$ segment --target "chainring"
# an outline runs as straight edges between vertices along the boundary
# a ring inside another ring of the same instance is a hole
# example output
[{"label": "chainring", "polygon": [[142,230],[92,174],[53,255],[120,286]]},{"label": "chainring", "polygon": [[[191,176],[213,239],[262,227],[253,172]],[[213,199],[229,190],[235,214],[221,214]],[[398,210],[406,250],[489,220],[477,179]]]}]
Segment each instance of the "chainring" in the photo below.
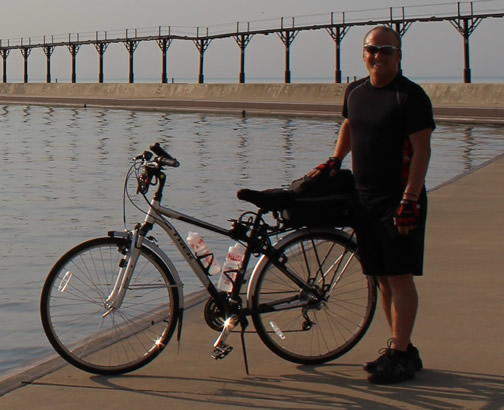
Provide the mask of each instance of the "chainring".
[{"label": "chainring", "polygon": [[204,309],[204,317],[207,324],[210,328],[216,331],[221,332],[223,328],[225,320],[225,314],[217,305],[211,296],[206,303]]}]

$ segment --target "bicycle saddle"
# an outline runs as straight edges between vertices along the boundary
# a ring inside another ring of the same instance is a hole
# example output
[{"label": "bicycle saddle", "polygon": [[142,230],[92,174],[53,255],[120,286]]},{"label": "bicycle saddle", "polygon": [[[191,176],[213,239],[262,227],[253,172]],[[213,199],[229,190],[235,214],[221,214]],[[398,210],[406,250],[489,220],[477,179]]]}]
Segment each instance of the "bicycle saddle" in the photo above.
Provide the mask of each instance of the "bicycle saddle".
[{"label": "bicycle saddle", "polygon": [[294,192],[278,188],[273,189],[269,189],[261,191],[246,189],[242,189],[237,192],[237,198],[241,200],[249,202],[264,210],[273,211],[279,211],[291,207],[295,201],[295,194]]}]

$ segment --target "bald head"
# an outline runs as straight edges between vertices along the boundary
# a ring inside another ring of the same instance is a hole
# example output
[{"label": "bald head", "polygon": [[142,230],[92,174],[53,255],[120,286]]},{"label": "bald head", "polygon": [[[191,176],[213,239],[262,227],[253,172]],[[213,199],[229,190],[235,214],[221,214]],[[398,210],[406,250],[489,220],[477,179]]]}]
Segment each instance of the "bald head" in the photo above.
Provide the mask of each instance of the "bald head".
[{"label": "bald head", "polygon": [[368,39],[372,33],[379,32],[389,35],[393,41],[391,44],[399,48],[400,50],[401,46],[401,38],[399,34],[394,30],[391,28],[387,26],[377,26],[368,31],[364,37],[363,43],[364,45],[366,44]]}]

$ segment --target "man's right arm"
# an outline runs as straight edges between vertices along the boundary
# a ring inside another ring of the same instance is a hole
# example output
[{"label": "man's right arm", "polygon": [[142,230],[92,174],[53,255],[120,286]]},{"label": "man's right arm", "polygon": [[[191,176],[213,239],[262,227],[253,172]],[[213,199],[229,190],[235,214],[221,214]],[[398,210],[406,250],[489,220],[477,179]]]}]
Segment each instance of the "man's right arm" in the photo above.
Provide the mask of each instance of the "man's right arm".
[{"label": "man's right arm", "polygon": [[342,161],[351,150],[351,142],[350,127],[349,120],[345,119],[340,129],[336,146],[334,152],[332,156],[337,158]]},{"label": "man's right arm", "polygon": [[336,146],[333,154],[325,163],[321,164],[312,170],[306,175],[307,177],[316,178],[324,173],[328,173],[330,176],[334,176],[339,170],[341,166],[341,163],[350,150],[351,146],[349,120],[345,119],[340,129]]}]

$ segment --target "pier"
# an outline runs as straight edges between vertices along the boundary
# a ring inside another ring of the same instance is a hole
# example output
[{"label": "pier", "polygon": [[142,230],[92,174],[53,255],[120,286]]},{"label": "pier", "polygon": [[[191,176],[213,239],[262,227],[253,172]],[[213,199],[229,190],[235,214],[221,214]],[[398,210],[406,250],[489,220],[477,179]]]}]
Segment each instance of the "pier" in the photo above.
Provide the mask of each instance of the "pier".
[{"label": "pier", "polygon": [[219,40],[233,38],[240,49],[240,67],[238,75],[238,83],[246,83],[245,59],[247,46],[255,36],[274,34],[283,42],[285,56],[284,83],[291,83],[291,72],[290,49],[297,36],[303,32],[318,30],[325,30],[335,43],[335,66],[334,83],[342,83],[341,61],[341,45],[351,27],[364,26],[385,25],[395,29],[403,38],[413,23],[422,23],[445,22],[451,24],[461,35],[464,54],[463,83],[471,83],[470,48],[470,38],[480,23],[486,19],[504,17],[504,9],[501,5],[498,10],[485,10],[486,2],[475,2],[471,1],[434,5],[399,7],[348,12],[332,12],[325,15],[318,15],[295,17],[283,17],[275,22],[269,21],[265,27],[264,21],[252,22],[237,22],[233,25],[210,27],[196,27],[190,32],[171,26],[162,26],[146,29],[127,29],[120,31],[98,31],[91,33],[70,33],[64,36],[49,35],[35,38],[0,39],[0,52],[3,62],[3,84],[8,82],[8,58],[12,50],[20,50],[24,61],[24,84],[29,82],[28,70],[29,58],[33,50],[41,49],[46,57],[46,83],[52,83],[51,58],[56,47],[65,47],[69,50],[72,62],[71,83],[77,83],[77,55],[82,46],[93,46],[99,55],[98,83],[104,83],[104,60],[106,51],[110,44],[123,43],[129,56],[129,83],[135,83],[134,57],[137,47],[143,42],[156,42],[159,47],[161,55],[161,83],[168,83],[168,51],[173,41],[188,41],[193,42],[199,55],[199,66],[198,83],[205,83],[204,66],[205,54],[211,43]]}]

